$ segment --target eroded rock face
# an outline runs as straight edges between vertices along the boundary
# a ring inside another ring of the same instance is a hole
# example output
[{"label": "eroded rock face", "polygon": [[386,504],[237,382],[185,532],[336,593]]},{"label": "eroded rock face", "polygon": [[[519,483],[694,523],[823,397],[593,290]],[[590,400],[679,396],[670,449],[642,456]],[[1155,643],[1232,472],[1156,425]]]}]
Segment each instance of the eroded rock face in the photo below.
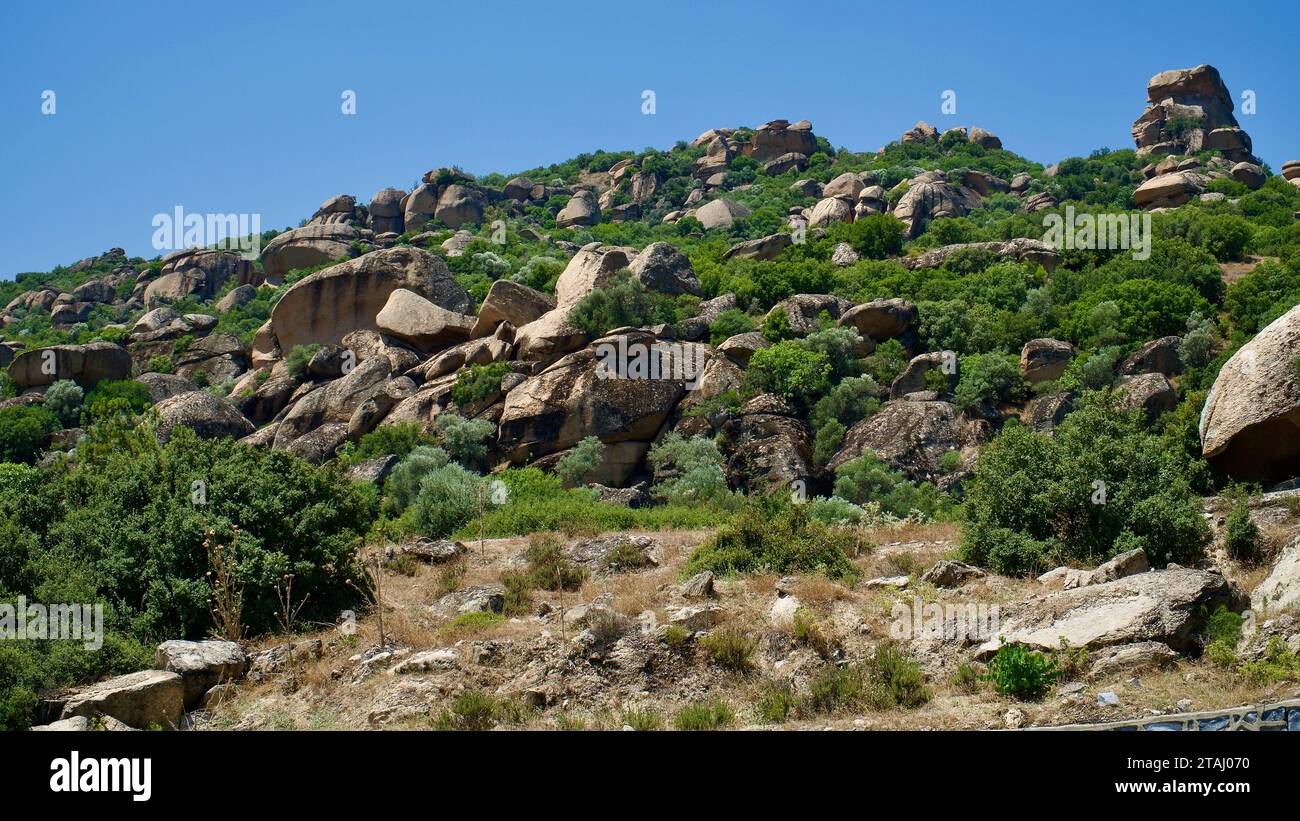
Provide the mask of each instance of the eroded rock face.
[{"label": "eroded rock face", "polygon": [[[1206,615],[1222,604],[1238,613],[1245,605],[1245,597],[1219,573],[1182,568],[1140,573],[1112,581],[1044,595],[1015,606],[1012,614],[1004,614],[1000,632],[1008,643],[1019,643],[1038,650],[1059,649],[1063,637],[1071,648],[1095,649],[1147,641],[1159,641],[1179,651],[1196,648],[1196,634],[1203,626]],[[1000,643],[996,638],[980,647],[981,656],[995,653]]]},{"label": "eroded rock face", "polygon": [[371,246],[371,234],[348,223],[310,225],[277,235],[262,250],[261,261],[269,281],[278,282],[290,271],[322,265],[352,255],[354,244],[368,250]]},{"label": "eroded rock face", "polygon": [[297,345],[318,344],[338,344],[348,333],[359,330],[378,330],[376,318],[395,289],[406,289],[449,311],[466,314],[471,308],[470,296],[453,278],[441,258],[410,246],[399,246],[374,252],[312,274],[297,282],[284,293],[272,312],[271,329],[280,350],[285,356]]},{"label": "eroded rock face", "polygon": [[29,351],[16,355],[9,367],[9,376],[22,388],[45,386],[63,379],[71,379],[83,387],[89,387],[104,379],[116,380],[130,378],[133,363],[127,349],[113,343],[100,341],[79,345],[58,345]]},{"label": "eroded rock face", "polygon": [[[569,448],[586,436],[595,436],[605,443],[653,440],[685,390],[685,379],[602,378],[603,371],[598,368],[598,353],[602,345],[650,346],[655,338],[650,334],[634,333],[597,339],[591,346],[566,356],[508,393],[499,424],[499,447],[515,463]],[[686,346],[697,354],[699,363],[707,361],[709,349],[689,342]]]},{"label": "eroded rock face", "polygon": [[1300,355],[1300,305],[1270,324],[1231,357],[1220,370],[1202,412],[1199,428],[1204,456],[1220,469],[1237,479],[1270,482],[1288,478],[1300,472],[1300,379],[1292,362]]},{"label": "eroded rock face", "polygon": [[218,292],[227,281],[233,279],[242,286],[260,284],[253,264],[234,252],[205,249],[190,249],[169,254],[163,261],[163,267],[159,275],[145,286],[142,296],[146,306],[175,302],[190,296],[208,299]]},{"label": "eroded rock face", "polygon": [[298,400],[283,417],[276,432],[274,444],[277,449],[287,449],[293,441],[327,423],[342,423],[346,435],[346,424],[359,405],[382,391],[389,377],[391,364],[386,357],[372,356],[361,361],[346,375],[313,390]]},{"label": "eroded rock face", "polygon": [[797,336],[804,336],[815,331],[824,312],[832,320],[839,319],[854,306],[851,301],[835,296],[816,294],[798,294],[780,301],[770,309],[765,319],[783,312],[788,322],[790,331]]},{"label": "eroded rock face", "polygon": [[742,149],[742,153],[761,163],[789,153],[811,155],[817,151],[816,139],[810,122],[802,120],[792,124],[785,120],[774,120],[759,126]]}]

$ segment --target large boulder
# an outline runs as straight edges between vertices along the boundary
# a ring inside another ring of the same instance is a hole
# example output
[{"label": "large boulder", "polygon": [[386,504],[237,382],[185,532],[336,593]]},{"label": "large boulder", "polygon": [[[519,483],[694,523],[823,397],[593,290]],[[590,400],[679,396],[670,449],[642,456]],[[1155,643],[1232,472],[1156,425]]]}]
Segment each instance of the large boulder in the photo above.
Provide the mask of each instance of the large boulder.
[{"label": "large boulder", "polygon": [[1207,179],[1203,174],[1188,170],[1171,172],[1154,177],[1142,183],[1132,194],[1134,205],[1142,208],[1171,207],[1184,204],[1205,190]]},{"label": "large boulder", "polygon": [[286,356],[297,345],[318,344],[338,344],[346,334],[357,330],[377,330],[376,317],[386,304],[392,292],[400,288],[408,290],[451,312],[466,313],[473,307],[469,295],[455,280],[440,257],[410,246],[399,246],[373,252],[312,274],[295,283],[285,292],[272,311],[271,327],[280,351]]},{"label": "large boulder", "polygon": [[[1183,652],[1197,647],[1197,636],[1209,614],[1222,605],[1239,612],[1245,605],[1244,595],[1220,574],[1199,570],[1179,568],[1134,574],[1114,581],[1046,594],[1010,608],[1012,612],[1004,616],[999,634],[1009,643],[1041,650],[1059,650],[1064,639],[1071,649],[1092,649],[1156,640]],[[980,655],[989,656],[1001,646],[998,637],[980,647]]]},{"label": "large boulder", "polygon": [[941,401],[916,401],[894,400],[885,403],[877,413],[857,423],[846,433],[842,449],[829,461],[828,468],[832,470],[871,451],[891,467],[902,472],[914,481],[936,481],[945,475],[941,461],[944,454],[961,448],[969,437],[964,432],[953,404]]},{"label": "large boulder", "polygon": [[1300,377],[1293,362],[1300,356],[1300,305],[1270,324],[1234,354],[1221,368],[1202,411],[1199,429],[1204,456],[1217,467],[1237,479],[1271,482],[1297,475],[1300,464]]},{"label": "large boulder", "polygon": [[1220,150],[1232,162],[1254,162],[1249,135],[1239,128],[1233,113],[1233,99],[1216,68],[1204,64],[1193,68],[1164,71],[1152,77],[1148,84],[1148,107],[1133,124],[1131,131],[1140,156],[1152,154],[1193,155],[1203,150]]},{"label": "large boulder", "polygon": [[1179,350],[1181,338],[1176,336],[1168,336],[1146,343],[1124,360],[1119,369],[1119,373],[1126,376],[1152,372],[1172,377],[1182,373],[1184,368]]},{"label": "large boulder", "polygon": [[793,243],[792,235],[788,233],[779,233],[752,240],[744,241],[730,247],[724,255],[724,259],[772,260],[776,258]]},{"label": "large boulder", "polygon": [[163,670],[146,670],[121,676],[80,688],[62,697],[62,708],[59,718],[64,719],[80,716],[92,719],[101,716],[110,716],[135,729],[175,729],[179,726],[184,710],[184,684],[181,676],[174,672]]},{"label": "large boulder", "polygon": [[156,432],[160,444],[169,441],[173,429],[178,426],[190,428],[201,438],[207,439],[229,437],[239,439],[254,432],[254,426],[237,410],[224,399],[202,390],[195,390],[173,396],[158,403],[154,408],[160,420]]},{"label": "large boulder", "polygon": [[399,288],[393,290],[384,306],[375,318],[375,325],[381,331],[404,341],[424,352],[431,352],[468,340],[476,320],[474,316],[447,310],[409,290]]},{"label": "large boulder", "polygon": [[[596,340],[591,346],[566,356],[508,393],[499,423],[499,446],[515,463],[570,448],[586,436],[595,436],[605,443],[654,440],[686,388],[686,380],[665,378],[633,378],[629,375],[618,375],[610,368],[597,367],[603,362],[610,364],[605,356],[610,350],[634,352],[634,346],[650,347],[655,341],[652,334],[634,332]],[[687,343],[688,353],[702,366],[709,353],[706,347]]]},{"label": "large boulder", "polygon": [[180,675],[184,685],[184,702],[187,709],[193,709],[198,706],[204,694],[214,686],[242,678],[248,663],[246,655],[236,642],[212,640],[197,641],[172,640],[163,642],[157,647],[155,655],[155,669],[166,670]]},{"label": "large boulder", "polygon": [[930,220],[964,216],[982,204],[979,194],[963,185],[951,183],[943,171],[927,171],[908,181],[908,188],[895,205],[893,215],[905,224],[908,238],[915,238],[921,234]]},{"label": "large boulder", "polygon": [[854,328],[861,334],[878,341],[882,341],[902,336],[917,322],[918,310],[915,305],[901,298],[890,299],[876,299],[848,308],[839,318],[839,325]]},{"label": "large boulder", "polygon": [[1061,377],[1076,351],[1069,342],[1048,338],[1039,338],[1028,341],[1023,348],[1020,359],[1020,371],[1023,378],[1031,383],[1055,380]]},{"label": "large boulder", "polygon": [[724,423],[721,432],[724,451],[728,456],[726,469],[729,485],[744,492],[795,491],[803,482],[805,488],[812,474],[812,443],[808,429],[785,401],[771,394],[762,394],[751,399]]},{"label": "large boulder", "polygon": [[434,218],[454,230],[468,224],[480,224],[483,219],[484,197],[478,190],[469,186],[453,184],[447,186],[441,193],[434,212]]},{"label": "large boulder", "polygon": [[1167,377],[1159,373],[1147,373],[1122,378],[1116,390],[1119,408],[1126,410],[1141,409],[1149,421],[1153,421],[1161,414],[1173,410],[1177,404],[1177,390]]},{"label": "large boulder", "polygon": [[129,378],[132,370],[131,356],[125,348],[111,342],[99,341],[80,345],[59,345],[27,351],[14,357],[8,371],[11,379],[22,388],[46,386],[60,380],[71,379],[83,387],[89,387],[101,380],[117,380]]},{"label": "large boulder", "polygon": [[804,336],[816,330],[823,314],[827,315],[832,321],[839,319],[854,307],[851,301],[836,296],[817,294],[797,294],[779,302],[771,308],[765,317],[765,321],[779,314],[784,314],[788,322],[790,332],[798,336]]},{"label": "large boulder", "polygon": [[647,289],[665,294],[684,294],[699,295],[701,286],[688,258],[674,246],[666,242],[654,242],[644,248],[628,265],[629,272],[638,278]]},{"label": "large boulder", "polygon": [[556,228],[563,228],[577,226],[589,226],[597,224],[600,220],[600,209],[597,195],[589,189],[582,189],[575,193],[556,216]]},{"label": "large boulder", "polygon": [[505,278],[493,283],[479,308],[471,337],[489,336],[501,322],[508,322],[516,328],[526,325],[556,307],[556,300],[549,295]]},{"label": "large boulder", "polygon": [[752,212],[748,207],[728,199],[716,199],[696,209],[692,215],[701,222],[705,230],[711,230],[717,228],[730,228],[735,220],[749,217]]},{"label": "large boulder", "polygon": [[355,245],[368,249],[370,245],[370,233],[346,223],[311,225],[285,232],[274,237],[262,250],[261,261],[268,280],[276,282],[291,271],[327,264],[339,259],[351,256]]},{"label": "large boulder", "polygon": [[282,417],[274,438],[274,446],[278,449],[285,449],[295,440],[326,423],[343,423],[346,431],[346,424],[359,405],[382,392],[389,381],[392,363],[384,356],[371,356],[363,359],[344,376],[315,389],[300,398]]},{"label": "large boulder", "polygon": [[583,332],[568,322],[568,312],[595,288],[604,286],[620,271],[629,267],[633,255],[627,247],[586,247],[574,255],[556,282],[556,307],[532,322],[520,327],[516,335],[517,357],[525,361],[545,361],[580,348],[588,338]]},{"label": "large boulder", "polygon": [[742,149],[742,153],[761,163],[768,161],[789,153],[811,155],[818,150],[816,139],[810,122],[802,120],[792,124],[785,120],[774,120],[759,126]]},{"label": "large boulder", "polygon": [[404,230],[404,221],[402,203],[406,196],[406,191],[389,187],[375,193],[370,203],[369,210],[372,222],[372,228],[376,235],[387,233],[396,233],[401,234]]}]

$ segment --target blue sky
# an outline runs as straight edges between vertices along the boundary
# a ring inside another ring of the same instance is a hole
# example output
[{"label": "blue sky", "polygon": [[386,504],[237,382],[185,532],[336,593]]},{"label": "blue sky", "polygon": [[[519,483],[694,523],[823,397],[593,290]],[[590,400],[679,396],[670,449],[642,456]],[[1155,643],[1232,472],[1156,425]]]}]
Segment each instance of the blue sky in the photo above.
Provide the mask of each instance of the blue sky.
[{"label": "blue sky", "polygon": [[[1009,149],[1045,164],[1100,147],[1133,147],[1128,127],[1144,108],[1146,80],[1158,71],[1209,62],[1219,68],[1238,103],[1245,88],[1256,92],[1257,114],[1238,117],[1254,139],[1255,151],[1275,169],[1300,153],[1300,101],[1294,59],[1299,10],[1291,0],[1230,6],[1193,0],[1172,7],[1132,3],[838,2],[587,2],[265,3],[180,4],[173,2],[9,4],[0,33],[0,278],[69,263],[115,246],[152,258],[153,215],[181,206],[189,213],[259,213],[263,229],[296,225],[332,194],[353,193],[365,201],[383,186],[408,187],[431,167],[456,164],[474,173],[518,171],[598,149],[666,148],[712,127],[806,118],[835,145],[874,151],[922,118],[937,126],[978,125],[996,132]],[[957,115],[940,114],[941,94],[957,92]],[[343,90],[357,92],[357,115],[341,114]],[[641,94],[648,88],[656,93],[657,113],[641,114]],[[56,92],[56,114],[41,115],[42,91]]]}]

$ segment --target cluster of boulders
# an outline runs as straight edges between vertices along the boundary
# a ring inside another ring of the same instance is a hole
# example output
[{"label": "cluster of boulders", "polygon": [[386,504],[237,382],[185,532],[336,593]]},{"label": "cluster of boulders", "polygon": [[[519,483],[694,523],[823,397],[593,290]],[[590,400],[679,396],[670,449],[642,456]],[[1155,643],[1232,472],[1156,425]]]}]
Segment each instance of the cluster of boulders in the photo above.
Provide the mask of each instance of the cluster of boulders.
[{"label": "cluster of boulders", "polygon": [[[1253,154],[1250,136],[1240,127],[1233,114],[1233,99],[1217,70],[1207,64],[1193,68],[1165,71],[1153,77],[1148,84],[1148,108],[1133,124],[1132,131],[1139,156],[1159,158],[1142,169],[1146,180],[1133,194],[1134,204],[1150,209],[1175,207],[1205,193],[1208,182],[1216,178],[1231,178],[1255,190],[1265,183],[1267,176],[1259,161]],[[1213,150],[1220,153],[1204,164],[1193,155],[1205,150]]]},{"label": "cluster of boulders", "polygon": [[244,677],[251,661],[238,643],[218,640],[191,641],[171,640],[158,645],[155,656],[155,668],[115,677],[83,687],[47,694],[37,707],[38,718],[48,722],[32,729],[45,731],[82,731],[94,729],[147,730],[182,729],[186,712],[211,706],[228,695],[236,682]]}]

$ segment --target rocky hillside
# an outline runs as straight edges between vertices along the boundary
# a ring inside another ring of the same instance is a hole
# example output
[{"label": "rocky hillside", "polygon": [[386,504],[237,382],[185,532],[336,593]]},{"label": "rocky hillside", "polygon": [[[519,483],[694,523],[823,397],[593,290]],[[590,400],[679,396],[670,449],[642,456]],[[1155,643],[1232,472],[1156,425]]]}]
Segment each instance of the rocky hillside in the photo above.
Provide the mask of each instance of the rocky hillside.
[{"label": "rocky hillside", "polygon": [[[130,259],[121,249],[1,286],[0,461],[0,599],[104,604],[106,639],[94,652],[73,641],[1,647],[0,725],[96,719],[141,726],[716,726],[786,722],[856,726],[973,727],[1090,721],[1296,694],[1300,678],[1299,557],[1290,484],[1300,476],[1300,160],[1273,174],[1257,160],[1218,70],[1201,66],[1156,74],[1132,131],[1136,149],[1101,150],[1044,168],[1015,154],[987,129],[916,125],[876,152],[835,148],[806,121],[711,129],[666,151],[592,153],[507,178],[436,167],[411,188],[332,197],[295,229],[261,235],[256,260],[222,246]],[[928,606],[996,609],[995,630],[922,631]]]}]

